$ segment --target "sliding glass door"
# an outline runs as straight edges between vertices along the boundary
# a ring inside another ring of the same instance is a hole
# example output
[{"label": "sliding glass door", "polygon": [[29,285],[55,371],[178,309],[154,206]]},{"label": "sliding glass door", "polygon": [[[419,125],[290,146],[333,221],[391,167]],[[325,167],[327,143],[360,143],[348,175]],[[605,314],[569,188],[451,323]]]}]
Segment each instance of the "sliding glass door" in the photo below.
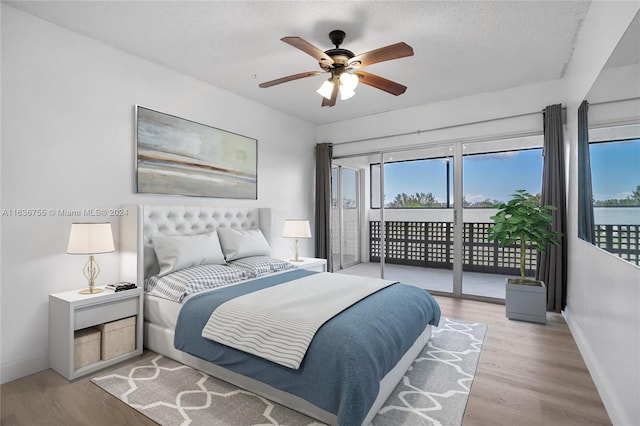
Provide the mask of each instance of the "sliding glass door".
[{"label": "sliding glass door", "polygon": [[[462,201],[463,235],[463,255],[462,294],[486,298],[505,299],[505,281],[508,276],[519,276],[519,251],[518,247],[499,248],[496,242],[489,241],[488,229],[494,224],[491,218],[498,210],[492,207],[499,203],[506,203],[517,190],[523,189],[534,195],[540,195],[542,180],[542,135],[496,140],[464,145],[462,159],[464,196]],[[527,249],[525,259],[527,272],[532,277],[535,273],[537,254],[535,250]]]},{"label": "sliding glass door", "polygon": [[[499,248],[496,243],[488,240],[488,230],[492,223],[491,217],[498,211],[492,206],[500,202],[506,202],[516,190],[523,189],[538,195],[541,190],[542,157],[541,153],[542,135],[528,136],[468,142],[456,142],[389,152],[380,152],[334,160],[334,212],[332,220],[334,262],[345,273],[390,279],[418,286],[432,292],[484,299],[505,299],[505,277],[519,274],[517,248]],[[530,250],[527,254],[527,268],[532,274],[536,261],[536,253]],[[361,229],[358,236],[354,227]]]},{"label": "sliding glass door", "polygon": [[334,163],[332,167],[332,215],[331,219],[332,251],[334,270],[340,270],[360,263],[360,240],[361,236],[360,213],[360,173],[357,168],[349,167]]},{"label": "sliding glass door", "polygon": [[[382,154],[380,163],[371,165],[371,201],[374,220],[370,222],[372,261],[376,260],[375,253],[382,261],[384,278],[418,286],[434,292],[453,293],[455,248],[454,239],[453,145],[445,145],[437,147]],[[384,189],[380,191],[380,183]]]}]

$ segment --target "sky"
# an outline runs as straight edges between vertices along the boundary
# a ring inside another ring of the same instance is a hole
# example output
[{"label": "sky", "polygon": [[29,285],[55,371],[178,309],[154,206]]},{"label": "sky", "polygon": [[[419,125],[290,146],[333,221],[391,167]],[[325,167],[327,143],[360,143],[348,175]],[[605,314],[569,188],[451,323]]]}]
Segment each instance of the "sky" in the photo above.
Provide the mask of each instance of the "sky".
[{"label": "sky", "polygon": [[[486,199],[506,201],[517,189],[525,189],[532,193],[540,192],[542,176],[542,164],[541,149],[534,150],[465,156],[463,160],[463,192],[466,200],[470,202],[482,201]],[[432,193],[440,201],[446,200],[446,163],[445,159],[427,160],[386,164],[385,173],[385,197],[387,202],[391,201],[398,193],[414,194],[418,192]],[[453,188],[453,171],[451,166],[451,188]]]},{"label": "sky", "polygon": [[[542,174],[542,148],[489,154],[469,155],[463,157],[463,191],[465,199],[470,202],[476,202],[488,199],[506,201],[518,189],[524,189],[533,194],[541,192]],[[640,183],[640,139],[610,143],[591,143],[591,161],[594,198],[598,200],[617,199],[625,199]],[[403,192],[411,195],[417,192],[431,193],[440,201],[446,201],[446,159],[436,159],[387,163],[385,169],[385,203],[392,201],[396,195]],[[353,183],[345,188],[345,198],[355,199]],[[453,166],[450,171],[451,187],[453,189]]]},{"label": "sky", "polygon": [[[463,191],[465,199],[471,203],[488,199],[506,201],[518,189],[524,189],[533,194],[541,192],[543,158],[541,149],[515,151],[492,154],[469,155],[463,157]],[[594,199],[601,200],[627,198],[640,183],[640,139],[624,141],[592,144],[590,148]],[[395,163],[390,163],[385,170],[385,186],[386,202],[390,201],[399,193],[431,192],[440,200],[446,200],[446,163],[444,159]]]},{"label": "sky", "polygon": [[610,143],[591,143],[590,148],[590,153],[592,173],[593,195],[596,200],[623,199],[630,195],[633,190],[640,184],[640,139]]}]

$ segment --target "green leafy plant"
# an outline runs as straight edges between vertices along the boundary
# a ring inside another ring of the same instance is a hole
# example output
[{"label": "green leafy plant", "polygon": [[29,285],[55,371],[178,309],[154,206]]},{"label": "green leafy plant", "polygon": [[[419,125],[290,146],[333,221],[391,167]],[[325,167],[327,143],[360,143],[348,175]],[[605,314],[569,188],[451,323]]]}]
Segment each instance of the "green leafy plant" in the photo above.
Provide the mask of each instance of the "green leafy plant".
[{"label": "green leafy plant", "polygon": [[515,244],[519,244],[520,254],[520,278],[519,283],[526,284],[531,284],[537,281],[525,279],[525,248],[530,247],[541,252],[545,251],[548,244],[559,245],[562,233],[551,230],[552,218],[550,211],[557,209],[548,205],[542,206],[536,196],[530,194],[525,190],[517,190],[510,201],[493,206],[499,210],[497,214],[491,217],[495,225],[489,228],[489,241],[497,240],[499,247],[506,247]]}]

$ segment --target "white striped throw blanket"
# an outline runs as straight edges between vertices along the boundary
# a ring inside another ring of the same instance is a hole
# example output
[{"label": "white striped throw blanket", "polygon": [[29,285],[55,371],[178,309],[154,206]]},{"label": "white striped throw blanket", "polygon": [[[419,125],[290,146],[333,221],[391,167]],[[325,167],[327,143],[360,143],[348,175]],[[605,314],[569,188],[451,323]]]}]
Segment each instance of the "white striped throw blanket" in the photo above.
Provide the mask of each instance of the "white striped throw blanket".
[{"label": "white striped throw blanket", "polygon": [[293,369],[298,369],[317,330],[326,322],[341,312],[362,299],[396,282],[393,281],[329,273],[318,273],[244,295],[223,303],[212,314],[202,331],[203,337],[263,358]]}]

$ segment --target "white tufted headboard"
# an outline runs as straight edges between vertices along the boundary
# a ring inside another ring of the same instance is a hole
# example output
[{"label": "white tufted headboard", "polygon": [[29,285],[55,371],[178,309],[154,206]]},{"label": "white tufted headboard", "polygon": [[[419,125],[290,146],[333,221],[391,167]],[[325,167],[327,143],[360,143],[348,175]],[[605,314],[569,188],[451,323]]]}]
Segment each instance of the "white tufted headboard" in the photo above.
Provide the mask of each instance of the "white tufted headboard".
[{"label": "white tufted headboard", "polygon": [[[247,230],[252,229],[260,229],[269,243],[271,243],[271,213],[269,208],[229,208],[204,206],[146,205],[127,206],[128,215],[121,221],[121,246],[123,270],[121,274],[124,280],[131,281],[135,279],[139,286],[143,284],[144,279],[157,273],[159,269],[156,256],[151,241],[156,235],[167,236],[190,235],[211,232],[220,227],[227,227]],[[135,252],[135,276],[133,272],[132,257],[127,262],[127,257],[131,257]]]}]

